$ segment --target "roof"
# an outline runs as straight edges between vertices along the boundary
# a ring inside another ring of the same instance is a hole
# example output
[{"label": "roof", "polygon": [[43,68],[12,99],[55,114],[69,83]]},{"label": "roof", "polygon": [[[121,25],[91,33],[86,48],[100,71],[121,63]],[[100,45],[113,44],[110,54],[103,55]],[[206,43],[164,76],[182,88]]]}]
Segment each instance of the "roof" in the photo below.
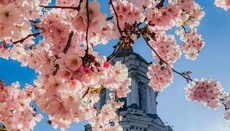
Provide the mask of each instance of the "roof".
[{"label": "roof", "polygon": [[138,57],[136,57],[136,58],[148,64],[151,64],[147,62],[143,57],[138,54],[134,52],[132,47],[131,47],[127,49],[126,48],[119,51],[117,55],[115,56],[117,57],[121,57],[128,56],[132,54]]}]

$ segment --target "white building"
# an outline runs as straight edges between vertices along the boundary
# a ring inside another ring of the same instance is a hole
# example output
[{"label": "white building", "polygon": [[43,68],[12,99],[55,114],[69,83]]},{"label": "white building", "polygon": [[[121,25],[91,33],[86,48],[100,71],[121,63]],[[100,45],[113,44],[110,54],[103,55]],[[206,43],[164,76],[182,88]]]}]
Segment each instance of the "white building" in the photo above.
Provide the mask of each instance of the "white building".
[{"label": "white building", "polygon": [[[120,114],[123,118],[120,124],[123,128],[124,131],[173,131],[171,127],[164,124],[159,117],[158,117],[156,108],[157,104],[156,98],[157,96],[157,92],[154,92],[148,85],[149,79],[148,79],[146,74],[150,63],[146,62],[141,56],[135,53],[134,53],[132,49],[128,49],[130,50],[124,50],[119,53],[113,60],[112,63],[115,63],[115,61],[123,61],[124,64],[128,67],[129,71],[129,76],[132,80],[131,91],[125,99],[122,99],[125,103],[124,107],[119,111]],[[105,91],[101,97],[101,99],[98,104],[97,102],[97,107],[102,107],[107,99],[109,99],[108,92],[109,91]],[[91,131],[91,129],[90,125],[86,125],[85,127],[85,131]]]}]

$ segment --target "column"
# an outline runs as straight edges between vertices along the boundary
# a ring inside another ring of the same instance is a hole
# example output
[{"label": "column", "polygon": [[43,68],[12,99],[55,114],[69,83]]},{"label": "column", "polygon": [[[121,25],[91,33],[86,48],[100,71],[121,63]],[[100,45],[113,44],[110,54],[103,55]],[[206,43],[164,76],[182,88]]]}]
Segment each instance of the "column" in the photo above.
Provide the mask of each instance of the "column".
[{"label": "column", "polygon": [[151,100],[151,94],[150,89],[147,85],[146,88],[146,105],[147,103],[146,108],[146,113],[148,114],[152,114],[151,109],[152,105],[150,104],[152,103]]},{"label": "column", "polygon": [[131,105],[132,104],[131,101],[132,93],[132,89],[131,88],[133,87],[130,86],[131,91],[127,96],[126,101],[126,105],[127,107]]},{"label": "column", "polygon": [[127,99],[127,106],[129,106],[133,104],[136,104],[139,108],[139,97],[138,86],[138,82],[136,73],[132,73],[130,74],[131,80],[131,91],[128,95],[126,101]]},{"label": "column", "polygon": [[147,103],[145,104],[147,104],[146,113],[151,114],[156,114],[156,99],[155,94],[156,96],[155,92],[150,88],[152,87],[146,86],[146,99]]},{"label": "column", "polygon": [[132,104],[136,104],[139,108],[139,96],[138,83],[137,79],[133,78],[132,77],[131,88],[132,86],[131,91],[132,89],[131,94],[132,94],[131,101]]},{"label": "column", "polygon": [[152,112],[153,114],[157,114],[157,105],[156,96],[156,92],[153,92],[155,91],[151,88],[150,87],[151,92],[151,96],[152,106]]}]

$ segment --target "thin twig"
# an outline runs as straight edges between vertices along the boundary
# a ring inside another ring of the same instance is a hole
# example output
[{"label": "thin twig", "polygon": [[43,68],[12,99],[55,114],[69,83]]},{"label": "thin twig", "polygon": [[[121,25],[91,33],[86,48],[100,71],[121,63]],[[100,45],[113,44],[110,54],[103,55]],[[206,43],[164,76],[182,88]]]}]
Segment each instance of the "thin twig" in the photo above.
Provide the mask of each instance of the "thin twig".
[{"label": "thin twig", "polygon": [[63,51],[64,54],[66,54],[71,44],[74,33],[72,30],[71,33],[70,32],[69,37],[66,45]]},{"label": "thin twig", "polygon": [[229,110],[228,109],[225,103],[222,101],[223,106],[224,104],[225,110]]},{"label": "thin twig", "polygon": [[[71,33],[70,32],[69,37],[66,45],[63,51],[64,54],[66,54],[71,44],[74,33],[72,30]],[[59,64],[55,64],[55,72],[54,70],[53,75],[56,75],[60,67]]]},{"label": "thin twig", "polygon": [[12,41],[13,44],[22,43],[27,39],[31,37],[35,37],[39,35],[40,33],[39,31],[38,33],[30,34],[26,36],[26,37],[21,39],[21,40],[16,41]]},{"label": "thin twig", "polygon": [[118,46],[118,48],[116,47],[113,52],[108,58],[107,56],[107,61],[109,62],[114,58],[116,57],[118,53],[122,48],[123,44],[119,42],[116,46]]},{"label": "thin twig", "polygon": [[60,67],[59,64],[55,64],[54,68],[55,66],[55,71],[53,73],[54,77],[56,75],[58,70],[59,70]]},{"label": "thin twig", "polygon": [[89,0],[87,0],[86,3],[87,19],[87,23],[86,34],[86,38],[85,38],[87,46],[86,53],[87,55],[88,53],[89,45],[88,41],[89,27],[89,21],[90,23],[89,16]]},{"label": "thin twig", "polygon": [[77,9],[79,7],[69,6],[50,6],[40,5],[40,7],[47,8],[55,8],[68,9]]},{"label": "thin twig", "polygon": [[174,72],[180,75],[186,79],[187,80],[192,81],[194,80],[189,77],[185,75],[183,75],[185,74],[177,71],[173,68],[171,68],[173,72]]},{"label": "thin twig", "polygon": [[225,108],[225,110],[229,110],[230,108],[227,108],[227,106],[225,102],[225,99],[223,98],[221,98],[219,99],[224,106]]},{"label": "thin twig", "polygon": [[120,27],[119,23],[119,19],[116,11],[114,6],[112,2],[112,0],[110,0],[110,3],[112,7],[116,18],[117,26],[119,32],[121,36],[122,37],[123,37],[121,28]]},{"label": "thin twig", "polygon": [[80,11],[81,7],[80,9],[81,4],[83,1],[84,0],[80,0],[78,7],[75,9],[78,11]]},{"label": "thin twig", "polygon": [[[86,32],[86,36],[85,40],[87,45],[86,54],[87,57],[88,55],[89,45],[88,41],[89,27],[90,20],[89,19],[89,0],[86,0],[86,6],[87,20],[87,25]],[[89,86],[86,91],[83,95],[82,98],[84,98],[88,93],[90,89]]]},{"label": "thin twig", "polygon": [[164,63],[168,64],[165,60],[161,58],[161,57],[156,51],[150,44],[146,38],[144,37],[142,33],[141,33],[143,38],[148,46],[149,46],[154,53],[154,54],[158,55],[157,56],[160,60],[161,61]]},{"label": "thin twig", "polygon": [[88,93],[90,88],[88,87],[86,91],[83,95],[82,98],[84,98]]},{"label": "thin twig", "polygon": [[118,42],[117,45],[113,46],[114,48],[113,52],[107,57],[107,61],[110,61],[110,59],[112,56],[116,51],[118,46],[119,46],[120,42]]}]

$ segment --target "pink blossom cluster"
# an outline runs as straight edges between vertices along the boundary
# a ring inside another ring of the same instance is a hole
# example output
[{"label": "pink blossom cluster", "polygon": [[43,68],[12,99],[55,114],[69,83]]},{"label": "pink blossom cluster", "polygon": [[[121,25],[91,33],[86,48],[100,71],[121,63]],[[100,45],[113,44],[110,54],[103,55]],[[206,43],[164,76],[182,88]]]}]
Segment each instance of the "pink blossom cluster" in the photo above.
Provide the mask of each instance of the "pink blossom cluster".
[{"label": "pink blossom cluster", "polygon": [[[110,121],[114,121],[116,119],[113,117],[108,117],[104,118],[104,115],[101,116],[97,113],[99,109],[96,109],[94,105],[100,100],[99,96],[101,88],[105,88],[117,93],[111,96],[112,99],[126,97],[130,90],[129,88],[131,81],[128,77],[128,70],[124,65],[119,62],[114,65],[115,66],[105,64],[105,58],[103,57],[95,56],[98,58],[93,58],[97,61],[97,65],[92,63],[86,67],[82,67],[82,63],[83,61],[81,57],[77,57],[78,55],[71,50],[69,50],[73,52],[69,52],[59,60],[60,68],[55,76],[46,72],[42,72],[42,73],[35,82],[36,87],[34,91],[35,93],[35,100],[36,104],[40,107],[41,111],[46,112],[49,116],[51,122],[54,127],[64,128],[68,128],[70,123],[74,122],[78,122],[84,120],[90,120],[96,117],[103,117],[103,122],[106,126]],[[116,111],[119,107],[110,109],[112,114],[114,117]],[[107,105],[108,106],[116,105],[116,101]],[[101,111],[103,112],[103,108]]]},{"label": "pink blossom cluster", "polygon": [[172,72],[171,67],[168,65],[152,64],[148,67],[148,70],[147,75],[150,80],[149,85],[154,89],[152,90],[159,91],[163,91],[163,89],[169,86],[172,82],[173,76],[174,76]]},{"label": "pink blossom cluster", "polygon": [[222,8],[227,11],[230,7],[230,0],[215,0],[215,5],[218,7]]},{"label": "pink blossom cluster", "polygon": [[43,35],[44,36],[43,41],[45,43],[52,43],[52,45],[53,45],[51,49],[54,53],[58,53],[62,52],[65,46],[68,39],[67,35],[68,36],[70,32],[70,23],[67,23],[65,19],[67,19],[65,13],[60,8],[59,10],[55,9],[56,10],[52,10],[45,14],[40,18],[41,20],[42,21],[35,26],[39,27],[41,30],[41,35]]},{"label": "pink blossom cluster", "polygon": [[[199,25],[200,21],[204,15],[204,13],[202,10],[201,6],[193,1],[194,0],[185,0],[187,1],[181,0],[170,0],[169,2],[170,4],[179,6],[179,7],[182,11],[179,17],[177,17],[176,22],[176,27],[178,27],[177,31],[176,29],[176,34],[179,35],[183,43],[181,46],[182,51],[184,52],[187,59],[195,60],[197,57],[200,51],[200,50],[204,45],[204,43],[201,37],[197,32],[197,31],[196,27]],[[188,27],[192,29],[189,31],[185,31],[189,28],[185,28]]]},{"label": "pink blossom cluster", "polygon": [[203,13],[201,6],[198,4],[194,2],[196,1],[192,0],[172,0],[172,1],[170,0],[170,4],[174,4],[179,6],[179,8],[183,11],[180,14],[180,15],[176,21],[177,21],[177,26],[180,25],[186,25],[190,27],[191,28],[197,27],[199,25],[200,21],[204,15],[204,11]]},{"label": "pink blossom cluster", "polygon": [[219,81],[214,80],[210,80],[202,79],[200,80],[196,80],[192,82],[193,83],[187,85],[185,89],[186,91],[186,99],[195,102],[199,102],[203,104],[208,107],[213,108],[211,109],[216,109],[221,105],[221,101],[220,100],[223,89]]},{"label": "pink blossom cluster", "polygon": [[34,98],[33,88],[29,85],[26,85],[24,89],[23,90],[19,89],[20,85],[17,81],[16,83],[14,83],[10,86],[4,86],[3,82],[1,85],[0,92],[0,123],[4,124],[8,130],[32,130],[33,128],[36,124],[36,122],[39,122],[42,118],[41,114],[38,114],[35,109],[30,106]]},{"label": "pink blossom cluster", "polygon": [[[176,60],[180,58],[181,54],[180,48],[177,44],[173,35],[168,35],[164,33],[157,33],[155,37],[155,41],[150,41],[151,46],[155,49],[158,55],[160,55],[163,60],[169,64],[172,65],[176,62]],[[158,61],[156,62],[160,62],[160,60],[157,55],[153,52],[152,51],[154,58]]]},{"label": "pink blossom cluster", "polygon": [[[157,0],[114,0],[109,3],[112,19],[100,11],[100,3],[96,0],[92,1],[80,0],[56,0],[56,6],[48,7],[51,0],[34,0],[30,1],[20,0],[0,0],[0,58],[18,60],[22,66],[28,66],[33,69],[38,73],[38,78],[34,81],[35,89],[28,85],[21,91],[17,82],[7,87],[0,83],[0,122],[4,124],[8,130],[15,130],[19,129],[28,130],[32,130],[36,122],[40,121],[42,116],[35,111],[30,105],[34,101],[41,111],[49,115],[49,123],[56,127],[67,129],[72,122],[79,122],[88,119],[94,130],[113,130],[117,131],[122,130],[118,123],[121,119],[118,115],[117,110],[124,105],[119,99],[127,96],[130,91],[131,80],[128,76],[128,70],[126,66],[120,62],[110,65],[110,60],[94,51],[94,47],[99,44],[106,44],[112,39],[119,39],[118,44],[114,48],[119,50],[133,46],[135,40],[142,36],[153,50],[156,63],[149,66],[147,75],[150,80],[149,85],[156,91],[161,91],[172,83],[173,75],[173,64],[180,58],[181,52],[179,47],[176,43],[174,36],[165,34],[165,31],[175,26],[181,29],[180,37],[183,42],[181,49],[189,59],[196,59],[198,54],[204,43],[200,35],[198,35],[196,28],[204,14],[201,7],[192,0],[169,0],[169,2],[162,3]],[[218,81],[211,80],[197,80],[187,87],[187,99],[200,102],[212,108],[217,108],[220,104],[220,97],[222,88]],[[110,100],[100,109],[94,105],[100,100],[101,90],[109,90],[109,94]],[[229,94],[225,94],[226,110],[225,114],[226,120],[230,118]],[[216,0],[216,5],[227,10],[229,7],[229,0]],[[34,41],[34,37],[39,39],[38,43]],[[186,31],[187,27],[192,31]],[[43,38],[37,37],[39,34]],[[117,53],[115,49],[113,55]]]},{"label": "pink blossom cluster", "polygon": [[[98,115],[97,116],[90,119],[89,122],[91,123],[91,127],[92,125],[94,131],[103,131],[108,130],[121,131],[123,130],[121,126],[117,123],[121,120],[121,118],[116,110],[122,107],[123,105],[123,103],[121,102],[118,103],[113,100],[108,100],[107,102],[98,113]],[[111,125],[111,121],[114,123],[112,123],[114,126]]]},{"label": "pink blossom cluster", "polygon": [[41,111],[46,112],[49,116],[51,121],[54,126],[54,127],[67,128],[70,123],[74,121],[79,121],[83,120],[84,116],[77,116],[80,111],[79,106],[81,103],[82,98],[81,97],[83,93],[87,89],[82,88],[82,84],[80,81],[76,80],[72,80],[67,82],[63,79],[57,76],[52,76],[52,75],[48,77],[48,78],[40,76],[35,82],[36,87],[34,91],[35,93],[35,101],[38,106],[41,110]]},{"label": "pink blossom cluster", "polygon": [[81,4],[81,9],[78,15],[75,16],[71,18],[71,24],[73,25],[74,29],[84,37],[86,34],[87,24],[89,24],[89,32],[88,36],[90,44],[95,46],[96,45],[100,43],[106,44],[107,42],[113,38],[118,38],[119,35],[117,30],[114,29],[114,25],[110,22],[107,22],[106,19],[106,15],[101,12],[100,9],[100,4],[98,3],[99,2],[95,0],[91,3],[89,3],[89,23],[87,23],[87,11],[85,7],[86,6],[86,2],[84,0]]},{"label": "pink blossom cluster", "polygon": [[[41,43],[35,46],[33,50],[29,50],[25,51],[25,57],[28,56],[33,58],[34,60],[28,61],[28,65],[36,70],[40,75],[35,82],[36,89],[34,89],[35,95],[35,101],[39,108],[44,112],[48,114],[52,125],[56,128],[68,128],[70,123],[74,122],[78,122],[84,120],[88,120],[93,118],[97,116],[97,109],[94,108],[94,104],[98,102],[99,98],[100,91],[96,91],[102,88],[106,88],[112,91],[116,92],[116,98],[126,97],[130,90],[129,88],[131,81],[128,77],[128,71],[126,67],[119,62],[113,66],[106,62],[106,57],[98,56],[96,52],[90,51],[90,54],[94,54],[96,56],[85,54],[85,49],[80,47],[80,44],[72,42],[69,49],[67,53],[62,53],[56,54],[57,58],[53,60],[53,52],[47,53],[52,46],[53,45],[46,45],[46,46]],[[53,73],[56,70],[55,65],[60,65],[55,76]]]},{"label": "pink blossom cluster", "polygon": [[165,6],[159,9],[158,8],[148,9],[146,13],[147,23],[148,24],[152,26],[155,30],[166,30],[171,29],[174,25],[175,27],[176,20],[179,15],[180,15],[181,11],[181,9],[176,5],[167,5],[169,6]]},{"label": "pink blossom cluster", "polygon": [[39,17],[40,12],[41,8],[39,8],[39,1],[34,1],[14,0],[3,0],[5,1],[0,1],[0,40],[3,41],[10,42],[10,40],[15,40],[20,39],[26,36],[31,32],[30,30],[32,29],[30,25],[30,21],[28,20],[34,20]]},{"label": "pink blossom cluster", "polygon": [[198,34],[196,29],[194,29],[192,30],[189,32],[184,34],[186,35],[181,36],[181,40],[184,42],[181,46],[182,51],[184,52],[187,59],[196,60],[197,57],[200,51],[200,49],[204,47],[204,42],[200,35]]},{"label": "pink blossom cluster", "polygon": [[130,91],[130,89],[126,87],[129,87],[131,83],[131,79],[125,79],[123,78],[128,78],[128,70],[126,66],[122,64],[120,63],[122,62],[117,62],[114,66],[109,68],[103,72],[104,76],[103,74],[102,80],[103,78],[104,80],[103,86],[104,84],[105,88],[107,88],[114,91],[116,90],[118,91],[116,95],[117,95],[118,98],[124,97],[128,96],[127,95]]},{"label": "pink blossom cluster", "polygon": [[[145,17],[144,18],[143,10],[144,12],[142,5],[140,4],[136,4],[138,3],[134,4],[129,2],[125,0],[114,0],[112,1],[116,12],[118,16],[119,24],[122,30],[124,30],[126,24],[130,24],[131,25],[135,23],[136,22],[143,22]],[[115,13],[111,5],[110,7],[111,13],[115,16]],[[114,17],[113,19],[115,23],[116,22],[116,18]]]},{"label": "pink blossom cluster", "polygon": [[[123,105],[117,101],[112,102],[113,100],[127,96],[130,91],[129,87],[132,81],[128,78],[128,71],[125,65],[120,62],[116,63],[113,67],[109,62],[106,61],[106,57],[99,56],[98,53],[93,51],[91,46],[86,51],[86,43],[85,39],[86,35],[87,22],[85,5],[84,1],[81,6],[82,10],[78,13],[74,13],[70,12],[67,16],[67,12],[60,9],[52,9],[40,17],[41,22],[35,24],[36,28],[40,28],[40,34],[44,37],[39,44],[34,44],[32,37],[24,40],[19,44],[12,45],[12,47],[6,47],[9,45],[3,42],[0,51],[1,57],[8,59],[9,58],[20,61],[22,66],[28,66],[33,69],[39,74],[38,78],[34,81],[35,87],[33,91],[34,95],[34,101],[41,111],[47,113],[49,116],[49,123],[55,127],[64,129],[68,128],[70,123],[75,122],[79,122],[85,120],[90,120],[96,117],[100,117],[103,119],[103,129],[112,128],[117,130],[121,128],[118,123],[120,119],[116,113],[117,109]],[[95,45],[103,41],[109,40],[117,36],[113,34],[114,29],[113,24],[105,21],[105,14],[100,14],[98,1],[95,1],[89,4],[90,17],[89,30],[89,43],[90,45]],[[99,113],[100,109],[95,108],[95,104],[99,101],[100,89],[105,88],[112,91],[111,96],[111,101],[107,103],[108,108],[103,108],[100,116]],[[79,26],[79,23],[74,23],[83,29],[82,30],[71,23],[73,22],[72,16],[76,17],[80,16],[85,19],[84,22],[84,26]],[[70,38],[69,35],[72,29],[73,31],[73,36],[68,48],[67,44]],[[112,116],[110,117],[103,117],[108,110]],[[111,127],[110,122],[114,121],[115,125]],[[98,35],[101,39],[96,39]],[[102,127],[97,127],[99,131]],[[6,126],[8,129],[8,125],[3,122]],[[94,33],[101,33],[97,35]],[[32,123],[30,126],[34,126]]]},{"label": "pink blossom cluster", "polygon": [[169,3],[173,4],[177,4],[181,9],[185,11],[189,11],[193,8],[194,4],[194,0],[169,0]]}]

